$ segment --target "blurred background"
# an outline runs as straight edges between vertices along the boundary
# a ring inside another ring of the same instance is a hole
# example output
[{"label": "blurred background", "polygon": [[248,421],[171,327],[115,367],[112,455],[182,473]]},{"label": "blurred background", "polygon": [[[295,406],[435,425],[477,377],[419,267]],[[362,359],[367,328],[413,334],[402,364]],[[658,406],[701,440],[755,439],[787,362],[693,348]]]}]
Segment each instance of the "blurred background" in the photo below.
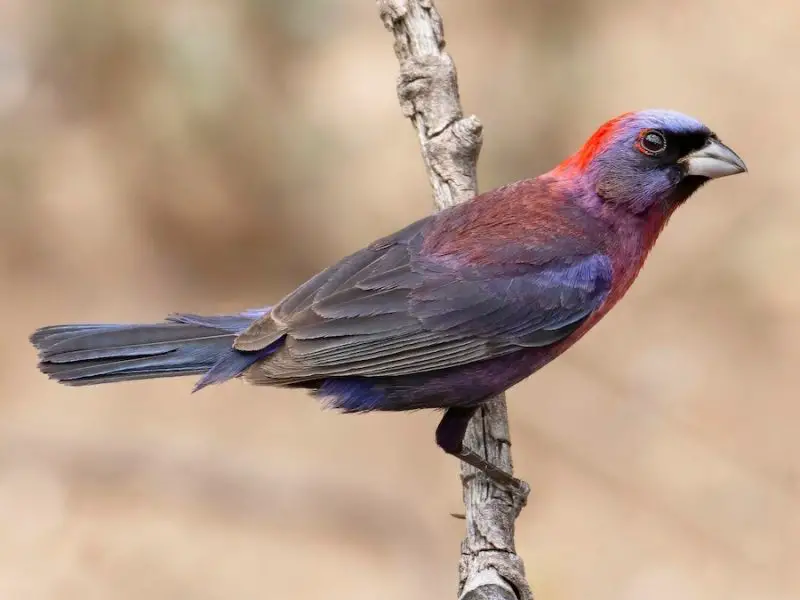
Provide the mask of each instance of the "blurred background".
[{"label": "blurred background", "polygon": [[[254,389],[236,382],[191,396],[189,379],[79,389],[60,387],[38,374],[27,336],[37,326],[61,322],[157,320],[171,311],[221,313],[271,303],[330,262],[430,211],[431,199],[414,132],[397,107],[393,45],[371,0],[136,0],[1,0],[0,5],[0,279],[4,334],[0,343],[0,599],[421,598],[454,598],[463,522],[447,516],[462,506],[457,464],[433,444],[438,414],[344,416],[324,411],[302,392]],[[534,489],[517,529],[517,541],[537,597],[548,600],[787,599],[800,597],[800,270],[800,146],[799,6],[779,0],[642,1],[437,0],[459,71],[463,105],[486,125],[479,179],[483,190],[546,170],[573,151],[605,119],[633,108],[672,107],[702,118],[746,159],[751,173],[712,184],[675,215],[629,297],[577,347],[508,394],[516,470]]]}]

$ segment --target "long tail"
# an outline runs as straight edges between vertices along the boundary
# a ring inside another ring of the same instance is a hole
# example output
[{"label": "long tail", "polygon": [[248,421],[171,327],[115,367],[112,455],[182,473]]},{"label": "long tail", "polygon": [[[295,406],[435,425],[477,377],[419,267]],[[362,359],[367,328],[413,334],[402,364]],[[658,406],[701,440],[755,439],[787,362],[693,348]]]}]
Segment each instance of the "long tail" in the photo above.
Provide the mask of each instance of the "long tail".
[{"label": "long tail", "polygon": [[254,363],[274,351],[276,344],[260,352],[241,352],[232,348],[233,339],[255,320],[267,313],[270,309],[260,309],[232,316],[219,316],[207,317],[185,314],[170,315],[164,323],[135,325],[115,324],[79,324],[48,326],[39,329],[31,335],[30,341],[39,351],[39,369],[50,377],[66,385],[79,386],[133,380],[192,375],[203,375],[194,390],[236,377]]}]

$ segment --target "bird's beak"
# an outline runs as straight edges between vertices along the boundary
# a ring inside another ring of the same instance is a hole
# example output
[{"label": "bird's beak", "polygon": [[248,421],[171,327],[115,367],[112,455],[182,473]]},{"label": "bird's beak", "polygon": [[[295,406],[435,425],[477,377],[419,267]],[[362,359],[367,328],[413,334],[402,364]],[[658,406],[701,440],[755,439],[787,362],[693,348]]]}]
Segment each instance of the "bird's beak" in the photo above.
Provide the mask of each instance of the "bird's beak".
[{"label": "bird's beak", "polygon": [[680,162],[684,164],[686,174],[706,177],[712,179],[733,175],[747,171],[745,163],[733,150],[718,140],[711,138],[705,146],[685,156]]}]

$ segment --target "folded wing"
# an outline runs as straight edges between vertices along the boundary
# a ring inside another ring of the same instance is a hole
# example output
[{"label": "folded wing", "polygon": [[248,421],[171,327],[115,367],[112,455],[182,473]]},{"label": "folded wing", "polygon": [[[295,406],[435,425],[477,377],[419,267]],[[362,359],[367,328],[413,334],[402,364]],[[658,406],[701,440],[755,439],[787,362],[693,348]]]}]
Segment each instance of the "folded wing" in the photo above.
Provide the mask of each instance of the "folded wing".
[{"label": "folded wing", "polygon": [[287,385],[334,377],[376,377],[399,376],[460,366],[529,348],[553,344],[570,334],[604,301],[611,284],[612,267],[607,256],[589,252],[554,256],[551,249],[520,247],[517,252],[503,252],[516,260],[488,266],[447,264],[419,252],[430,217],[360,251],[317,275],[280,302],[271,312],[237,337],[234,348],[254,352],[283,337],[283,346],[271,356],[250,369],[245,377],[256,383]]}]

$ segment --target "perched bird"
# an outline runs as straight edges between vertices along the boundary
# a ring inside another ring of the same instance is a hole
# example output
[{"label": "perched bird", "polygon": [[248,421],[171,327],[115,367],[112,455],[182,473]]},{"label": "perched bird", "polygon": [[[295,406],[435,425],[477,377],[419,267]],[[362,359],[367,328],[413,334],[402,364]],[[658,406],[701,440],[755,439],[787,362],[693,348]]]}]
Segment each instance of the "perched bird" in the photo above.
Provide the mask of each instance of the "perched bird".
[{"label": "perched bird", "polygon": [[323,398],[326,405],[348,412],[447,409],[435,434],[439,446],[508,485],[516,481],[464,447],[463,438],[469,419],[480,404],[526,378],[569,348],[602,318],[628,290],[672,212],[709,180],[746,171],[745,163],[706,126],[682,113],[662,109],[626,113],[600,126],[579,151],[544,175],[503,186],[412,224],[377,241],[319,273],[271,307],[228,316],[174,314],[158,325],[83,324],[42,327],[30,337],[39,352],[39,369],[59,382],[74,386],[184,375],[202,375],[194,389],[240,377],[256,385],[304,388]]}]

